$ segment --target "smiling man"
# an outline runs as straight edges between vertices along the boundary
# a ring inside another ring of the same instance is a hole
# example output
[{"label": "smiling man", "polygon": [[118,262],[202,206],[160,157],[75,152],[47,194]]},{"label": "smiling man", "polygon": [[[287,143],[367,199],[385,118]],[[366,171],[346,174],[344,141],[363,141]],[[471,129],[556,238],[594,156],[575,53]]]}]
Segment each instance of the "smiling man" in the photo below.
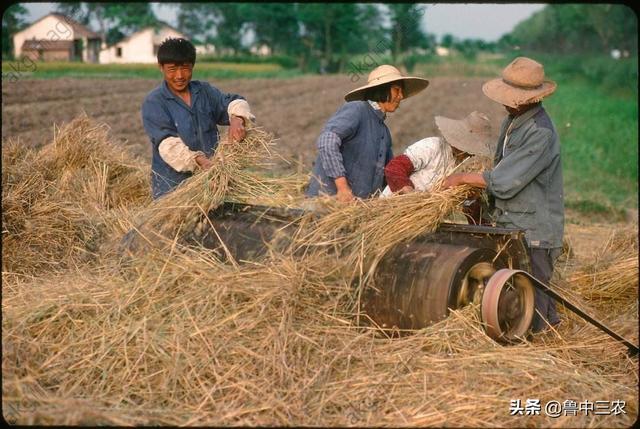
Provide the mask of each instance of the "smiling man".
[{"label": "smiling man", "polygon": [[229,138],[233,141],[240,141],[246,136],[245,126],[255,119],[246,100],[241,95],[225,93],[203,81],[191,80],[196,58],[195,46],[187,40],[182,38],[168,38],[159,46],[157,56],[159,68],[165,80],[147,95],[142,106],[142,119],[145,130],[150,139],[152,147],[152,197],[156,199],[172,190],[197,170],[210,168],[212,164],[210,159],[217,147],[219,138],[217,125],[229,125]]}]

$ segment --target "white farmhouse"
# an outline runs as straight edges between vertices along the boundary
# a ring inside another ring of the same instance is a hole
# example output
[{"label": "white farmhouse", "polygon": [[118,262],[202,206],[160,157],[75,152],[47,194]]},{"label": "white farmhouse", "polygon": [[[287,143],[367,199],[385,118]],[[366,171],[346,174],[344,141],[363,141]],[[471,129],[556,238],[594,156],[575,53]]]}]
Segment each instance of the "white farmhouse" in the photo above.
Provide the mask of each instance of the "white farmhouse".
[{"label": "white farmhouse", "polygon": [[148,27],[134,33],[115,44],[108,47],[104,46],[100,53],[100,63],[157,63],[157,51],[160,44],[167,38],[188,38],[182,33],[165,23],[160,23],[158,28]]},{"label": "white farmhouse", "polygon": [[450,54],[450,49],[442,46],[436,46],[436,55],[441,56],[449,56]]},{"label": "white farmhouse", "polygon": [[101,40],[99,35],[76,21],[67,16],[57,13],[51,13],[41,18],[22,30],[14,34],[13,38],[15,58],[27,56],[33,60],[50,61],[74,61],[97,62],[99,54]]}]

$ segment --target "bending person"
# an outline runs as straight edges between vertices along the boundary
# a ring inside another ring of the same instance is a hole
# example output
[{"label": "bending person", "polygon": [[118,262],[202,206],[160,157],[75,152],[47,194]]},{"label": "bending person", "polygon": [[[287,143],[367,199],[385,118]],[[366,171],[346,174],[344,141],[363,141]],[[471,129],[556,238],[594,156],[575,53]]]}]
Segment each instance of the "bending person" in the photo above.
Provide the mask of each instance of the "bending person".
[{"label": "bending person", "polygon": [[489,144],[491,137],[491,125],[489,119],[482,113],[474,111],[465,118],[460,120],[451,119],[441,116],[436,116],[435,121],[442,137],[437,136],[424,138],[410,145],[403,154],[395,157],[388,163],[384,170],[387,185],[381,195],[382,198],[397,193],[402,194],[415,191],[430,191],[434,185],[451,173],[458,164],[468,157],[474,155],[489,156]]}]

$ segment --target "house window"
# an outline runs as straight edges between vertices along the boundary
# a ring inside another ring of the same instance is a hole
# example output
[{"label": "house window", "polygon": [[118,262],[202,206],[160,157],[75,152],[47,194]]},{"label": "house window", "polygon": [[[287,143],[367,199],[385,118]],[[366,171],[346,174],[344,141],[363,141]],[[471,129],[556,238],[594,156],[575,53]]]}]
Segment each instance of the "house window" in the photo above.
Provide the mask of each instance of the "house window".
[{"label": "house window", "polygon": [[121,58],[122,56],[122,48],[120,47],[116,47],[116,57]]}]

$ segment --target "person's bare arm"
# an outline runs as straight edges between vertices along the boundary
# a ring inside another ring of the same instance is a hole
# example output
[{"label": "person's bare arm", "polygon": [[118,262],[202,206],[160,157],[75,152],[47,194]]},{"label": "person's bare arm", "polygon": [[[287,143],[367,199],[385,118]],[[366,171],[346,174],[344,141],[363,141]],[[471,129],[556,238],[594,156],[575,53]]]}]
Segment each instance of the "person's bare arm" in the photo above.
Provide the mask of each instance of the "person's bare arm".
[{"label": "person's bare arm", "polygon": [[341,202],[349,202],[354,200],[354,196],[346,178],[346,177],[342,176],[338,177],[334,180],[336,185],[337,190],[336,199]]},{"label": "person's bare arm", "polygon": [[203,155],[199,155],[195,157],[195,161],[202,170],[206,170],[212,167],[213,163],[210,159]]},{"label": "person's bare arm", "polygon": [[229,137],[231,140],[231,142],[239,142],[243,140],[246,135],[246,131],[243,118],[238,116],[230,116],[229,120],[230,124],[229,131]]},{"label": "person's bare arm", "polygon": [[443,189],[447,189],[452,187],[466,184],[471,186],[480,188],[484,189],[487,185],[485,180],[481,173],[457,173],[449,176],[444,180],[443,185]]}]

